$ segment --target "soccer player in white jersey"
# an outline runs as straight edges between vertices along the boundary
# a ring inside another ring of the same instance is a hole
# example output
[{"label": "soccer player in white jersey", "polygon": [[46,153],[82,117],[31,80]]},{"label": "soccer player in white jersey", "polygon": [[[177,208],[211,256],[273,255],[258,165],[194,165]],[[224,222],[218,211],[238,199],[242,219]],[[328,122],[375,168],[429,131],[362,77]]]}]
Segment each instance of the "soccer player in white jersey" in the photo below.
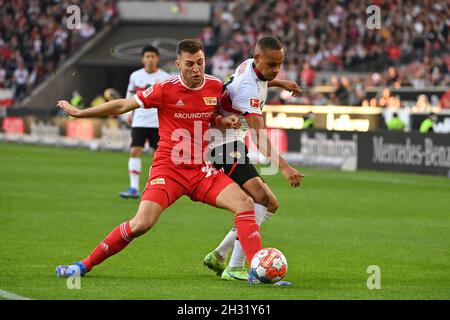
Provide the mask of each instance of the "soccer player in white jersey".
[{"label": "soccer player in white jersey", "polygon": [[[127,191],[122,192],[118,195],[123,198],[131,198],[138,199],[140,196],[140,176],[142,168],[141,155],[147,140],[150,147],[156,150],[159,139],[158,129],[159,125],[158,120],[157,109],[146,109],[140,108],[129,113],[127,121],[132,127],[131,131],[132,137],[130,156],[128,163],[128,168],[130,180],[130,186]],[[144,67],[132,73],[130,76],[126,97],[128,98],[143,91],[157,83],[162,82],[170,77],[168,73],[158,68],[159,56],[159,52],[157,48],[149,45],[142,48],[142,62]]]},{"label": "soccer player in white jersey", "polygon": [[[265,128],[261,112],[266,100],[268,86],[278,86],[292,91],[294,95],[298,95],[300,90],[295,82],[275,80],[284,60],[284,53],[282,45],[277,38],[268,36],[260,38],[256,45],[254,57],[243,62],[236,70],[230,80],[226,83],[219,110],[221,116],[237,115],[240,119],[241,125],[240,129],[222,130],[222,135],[214,136],[214,141],[210,143],[211,153],[211,160],[217,168],[222,170],[254,199],[256,219],[258,225],[269,219],[278,208],[278,201],[274,194],[261,178],[256,169],[250,162],[247,155],[248,151],[244,142],[248,129],[253,129],[254,134],[252,138],[259,150],[279,166],[280,171],[289,182],[292,187],[298,187],[304,174],[300,173],[292,167],[275,151],[270,142],[261,129]],[[236,229],[234,227],[226,236],[216,249],[207,255],[204,259],[204,265],[218,274],[225,280],[247,280],[248,275],[244,268],[245,262],[245,255],[236,233]],[[233,252],[227,267],[225,261],[232,248]]]}]

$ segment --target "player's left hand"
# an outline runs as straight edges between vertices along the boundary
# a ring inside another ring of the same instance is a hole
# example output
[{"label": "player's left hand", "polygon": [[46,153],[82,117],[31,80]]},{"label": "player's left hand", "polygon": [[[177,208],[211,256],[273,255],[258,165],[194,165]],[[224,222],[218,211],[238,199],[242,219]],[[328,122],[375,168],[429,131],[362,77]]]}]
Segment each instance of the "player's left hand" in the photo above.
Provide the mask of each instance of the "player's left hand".
[{"label": "player's left hand", "polygon": [[300,95],[302,91],[296,82],[287,80],[282,80],[281,85],[282,83],[282,88],[284,88],[286,90],[291,92],[293,97],[296,97]]},{"label": "player's left hand", "polygon": [[240,128],[241,124],[241,123],[238,117],[234,115],[229,115],[231,116],[225,117],[222,120],[222,122],[225,127],[225,128],[236,129]]},{"label": "player's left hand", "polygon": [[281,171],[283,175],[288,180],[291,185],[291,187],[295,187],[293,188],[300,186],[300,185],[302,178],[306,176],[305,174],[299,172],[294,168],[289,165],[285,166],[287,167],[281,168]]}]

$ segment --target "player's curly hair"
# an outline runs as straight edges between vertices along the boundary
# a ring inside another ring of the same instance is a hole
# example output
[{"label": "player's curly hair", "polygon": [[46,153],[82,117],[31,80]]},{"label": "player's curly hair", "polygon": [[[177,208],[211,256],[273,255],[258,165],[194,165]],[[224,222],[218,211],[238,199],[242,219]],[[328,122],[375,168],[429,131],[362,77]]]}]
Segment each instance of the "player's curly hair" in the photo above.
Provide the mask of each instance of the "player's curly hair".
[{"label": "player's curly hair", "polygon": [[200,50],[204,52],[204,48],[202,43],[197,39],[192,38],[188,38],[183,40],[178,43],[177,48],[177,54],[178,56],[182,54],[182,52],[187,52],[193,54],[197,53]]}]

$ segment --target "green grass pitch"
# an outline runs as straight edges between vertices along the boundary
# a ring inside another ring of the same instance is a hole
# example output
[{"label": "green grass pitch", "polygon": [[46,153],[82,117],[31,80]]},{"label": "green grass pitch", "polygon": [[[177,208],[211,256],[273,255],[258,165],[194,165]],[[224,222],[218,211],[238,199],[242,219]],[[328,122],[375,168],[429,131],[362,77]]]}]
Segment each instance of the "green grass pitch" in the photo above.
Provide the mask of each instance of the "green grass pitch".
[{"label": "green grass pitch", "polygon": [[[103,152],[8,144],[2,143],[0,149],[0,289],[34,299],[304,299],[450,299],[450,179],[443,177],[364,171],[354,173],[319,169],[301,168],[307,175],[300,189],[291,189],[281,175],[264,177],[279,199],[280,207],[275,217],[262,227],[263,245],[279,248],[286,255],[289,265],[286,280],[294,283],[293,287],[252,286],[245,283],[224,281],[202,266],[203,257],[214,248],[232,226],[232,215],[227,212],[182,198],[165,212],[153,230],[136,240],[122,252],[106,261],[81,280],[81,289],[68,290],[65,279],[57,279],[54,270],[58,264],[74,262],[84,257],[117,225],[133,216],[139,201],[120,199],[117,194],[128,186],[127,153]],[[367,285],[369,265],[378,265],[381,271],[381,289],[369,290]],[[146,154],[143,163],[144,169],[149,167],[152,159]]]}]

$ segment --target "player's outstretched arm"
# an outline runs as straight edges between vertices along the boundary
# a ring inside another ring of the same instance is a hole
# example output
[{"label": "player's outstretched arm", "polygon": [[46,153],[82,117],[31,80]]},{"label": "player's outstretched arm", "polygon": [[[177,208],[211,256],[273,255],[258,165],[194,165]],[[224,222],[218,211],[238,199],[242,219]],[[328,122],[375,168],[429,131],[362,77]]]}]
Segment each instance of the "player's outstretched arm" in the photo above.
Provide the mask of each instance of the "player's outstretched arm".
[{"label": "player's outstretched arm", "polygon": [[118,115],[139,108],[139,104],[137,102],[133,97],[125,99],[119,99],[104,103],[94,107],[81,110],[71,105],[68,101],[64,100],[60,100],[57,102],[57,106],[71,116],[78,118],[82,118],[99,117],[111,115]]},{"label": "player's outstretched arm", "polygon": [[282,88],[293,93],[291,95],[295,97],[300,95],[302,91],[296,82],[287,80],[281,80],[275,79],[268,82],[268,86],[271,87],[277,87]]},{"label": "player's outstretched arm", "polygon": [[265,128],[263,118],[258,116],[254,116],[246,118],[249,128],[253,129],[251,131],[252,140],[260,151],[268,158],[277,165],[278,165],[283,175],[289,182],[292,187],[297,187],[301,184],[301,179],[306,175],[299,172],[294,168],[288,164],[288,163],[276,150],[272,145],[270,140],[265,133],[263,129]]}]

